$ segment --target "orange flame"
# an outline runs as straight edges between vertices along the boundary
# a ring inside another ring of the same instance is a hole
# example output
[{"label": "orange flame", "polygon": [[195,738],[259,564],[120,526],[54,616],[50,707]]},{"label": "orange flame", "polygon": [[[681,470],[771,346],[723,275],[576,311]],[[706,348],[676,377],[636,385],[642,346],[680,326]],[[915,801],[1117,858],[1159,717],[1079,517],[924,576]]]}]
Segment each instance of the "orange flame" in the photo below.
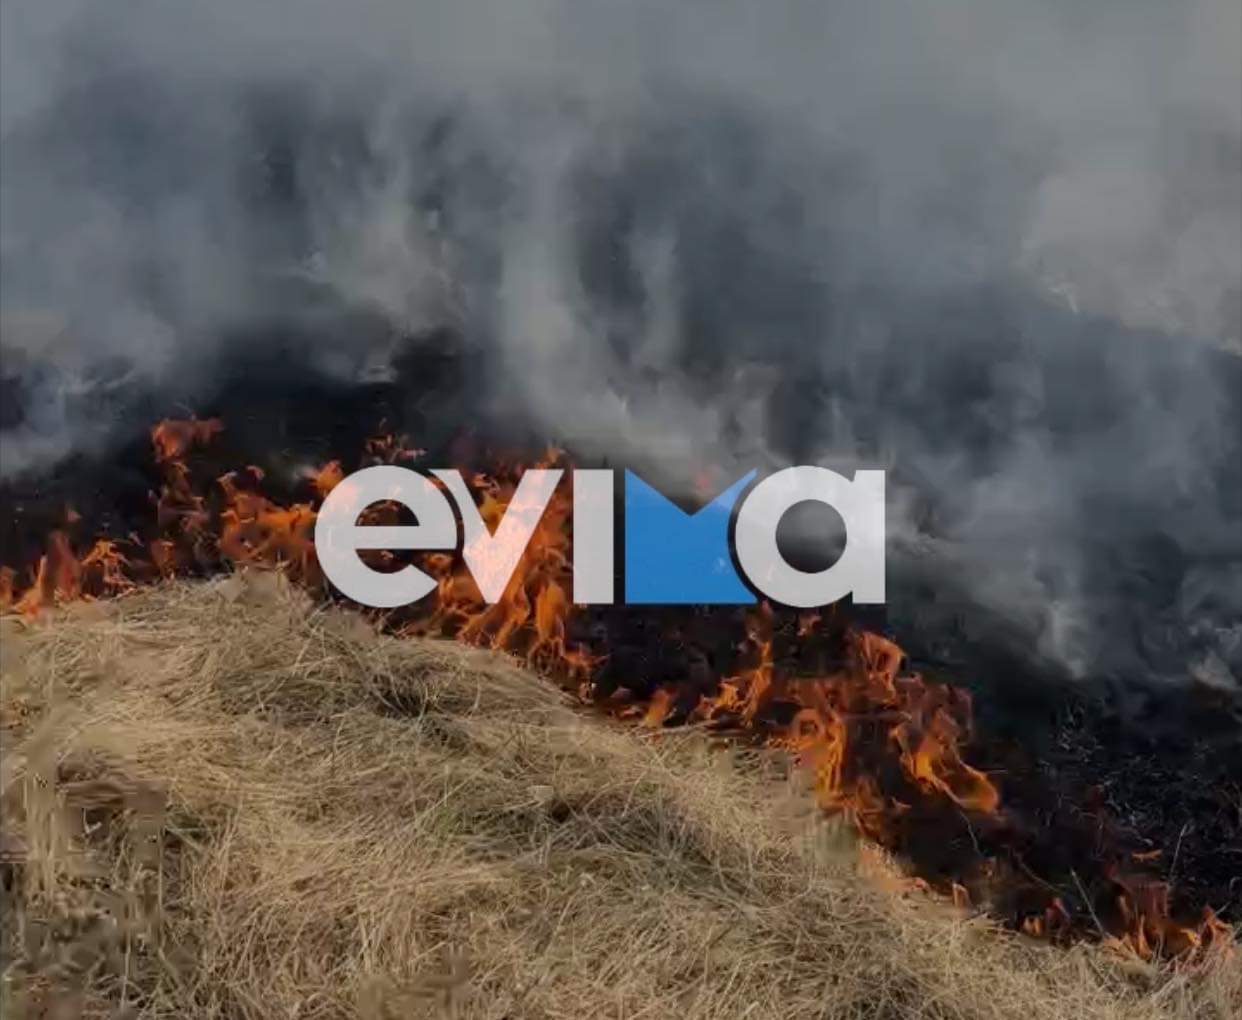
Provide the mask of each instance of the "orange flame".
[{"label": "orange flame", "polygon": [[199,420],[193,417],[187,420],[165,419],[152,428],[151,435],[156,463],[181,460],[195,446],[208,444],[223,428],[223,423],[218,419]]}]

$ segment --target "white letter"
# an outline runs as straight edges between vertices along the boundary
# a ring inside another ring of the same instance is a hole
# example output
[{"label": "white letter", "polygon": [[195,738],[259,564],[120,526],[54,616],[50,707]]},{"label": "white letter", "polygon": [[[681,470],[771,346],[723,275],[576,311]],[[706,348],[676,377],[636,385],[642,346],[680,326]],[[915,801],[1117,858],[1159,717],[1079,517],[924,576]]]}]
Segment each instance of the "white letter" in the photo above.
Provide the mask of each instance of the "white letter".
[{"label": "white letter", "polygon": [[[369,569],[357,555],[357,549],[450,549],[456,547],[457,529],[450,503],[428,477],[414,471],[393,466],[377,466],[355,472],[332,489],[318,512],[315,530],[316,554],[326,576],[344,595],[367,606],[389,609],[419,600],[436,588],[436,580],[410,564],[392,574]],[[418,522],[415,526],[358,526],[357,520],[362,511],[374,503],[392,500],[412,510]]]},{"label": "white letter", "polygon": [[[885,471],[860,469],[852,482],[829,469],[812,466],[798,466],[779,471],[765,479],[753,489],[739,509],[734,540],[738,560],[750,581],[777,602],[794,607],[816,607],[832,603],[852,592],[856,603],[883,603],[885,596]],[[826,503],[839,513],[846,527],[845,546],[837,562],[822,571],[805,572],[794,569],[783,559],[776,541],[777,526],[784,513],[798,503],[810,500]]]},{"label": "white letter", "polygon": [[609,469],[576,469],[573,476],[573,601],[578,604],[612,604],[614,600],[614,519],[615,513],[613,472]]},{"label": "white letter", "polygon": [[463,557],[485,601],[492,604],[499,601],[538,523],[563,472],[559,469],[534,469],[524,473],[494,536],[490,534],[459,472],[455,470],[434,470],[434,474],[444,482],[457,504],[462,518],[464,534]]}]

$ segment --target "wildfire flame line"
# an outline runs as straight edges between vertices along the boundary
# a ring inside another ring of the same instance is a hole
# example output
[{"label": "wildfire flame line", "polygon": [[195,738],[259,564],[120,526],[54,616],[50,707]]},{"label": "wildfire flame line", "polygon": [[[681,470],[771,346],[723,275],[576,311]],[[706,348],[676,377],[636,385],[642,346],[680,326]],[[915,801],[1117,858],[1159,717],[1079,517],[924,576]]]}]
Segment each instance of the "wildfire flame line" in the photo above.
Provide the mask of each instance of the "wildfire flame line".
[{"label": "wildfire flame line", "polygon": [[[972,706],[968,692],[903,671],[904,654],[896,644],[872,632],[850,631],[843,668],[824,676],[785,676],[774,663],[773,612],[766,605],[749,615],[744,645],[752,665],[719,681],[709,694],[676,684],[659,688],[637,704],[616,703],[615,712],[654,728],[673,720],[705,724],[786,749],[809,771],[816,800],[825,810],[846,815],[863,834],[887,847],[899,846],[913,816],[939,813],[1003,826],[1004,812],[997,784],[962,758],[972,738]],[[54,529],[25,586],[11,567],[0,568],[0,609],[32,616],[63,601],[119,595],[150,581],[242,564],[279,568],[293,580],[315,588],[324,584],[312,544],[317,505],[346,475],[337,459],[305,473],[309,500],[282,506],[262,493],[263,471],[253,465],[216,477],[211,499],[195,482],[187,457],[210,444],[225,427],[218,419],[163,420],[151,430],[153,456],[162,478],[154,503],[155,537],[99,538],[83,556],[74,553],[66,530]],[[560,487],[554,495],[499,602],[486,605],[458,556],[438,553],[420,557],[420,565],[439,579],[436,594],[421,611],[385,621],[401,634],[438,634],[509,652],[588,695],[601,656],[569,638],[572,528],[571,499]],[[1199,925],[1178,925],[1170,917],[1167,885],[1116,875],[1118,925],[1109,937],[1147,958],[1159,955],[1190,957],[1208,945],[1229,941],[1230,929],[1207,911]],[[514,494],[519,465],[498,465],[488,473],[469,473],[483,521],[494,531]],[[1028,934],[1054,938],[1073,933],[1074,922],[1061,896],[1051,894],[1016,922]],[[367,441],[363,464],[409,462],[422,454],[391,434]],[[363,514],[369,523],[396,523],[397,507],[380,503]],[[805,639],[824,622],[818,613],[803,613],[796,634]],[[392,553],[372,550],[361,554],[376,569],[393,563]],[[946,891],[963,907],[972,899],[966,886],[954,881]],[[566,465],[563,452],[550,448],[536,466]]]}]

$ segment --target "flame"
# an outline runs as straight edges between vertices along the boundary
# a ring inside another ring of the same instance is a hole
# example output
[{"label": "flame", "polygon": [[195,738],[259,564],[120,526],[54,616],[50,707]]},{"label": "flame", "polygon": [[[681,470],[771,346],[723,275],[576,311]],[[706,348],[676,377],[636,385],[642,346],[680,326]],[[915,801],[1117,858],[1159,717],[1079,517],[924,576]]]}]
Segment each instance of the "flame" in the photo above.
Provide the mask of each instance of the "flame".
[{"label": "flame", "polygon": [[[585,680],[600,659],[567,639],[567,622],[574,610],[568,593],[572,590],[571,529],[572,497],[561,484],[553,493],[511,575],[500,599],[490,606],[483,601],[475,581],[461,559],[442,555],[427,557],[422,568],[439,578],[436,603],[429,619],[415,621],[406,632],[447,634],[465,642],[512,652],[538,668],[553,670],[568,679]],[[490,473],[472,473],[468,485],[479,496],[478,512],[487,530],[494,534],[515,500],[520,472],[516,465],[506,465]],[[565,465],[563,451],[550,447],[533,467],[550,468]]]},{"label": "flame", "polygon": [[318,496],[321,500],[327,497],[335,487],[343,481],[345,476],[340,460],[331,460],[316,470],[309,472],[309,477]]},{"label": "flame", "polygon": [[[846,815],[863,834],[888,849],[900,847],[914,817],[1003,825],[1005,813],[997,784],[963,757],[972,740],[973,714],[969,693],[904,669],[902,648],[874,632],[846,632],[843,661],[820,676],[795,675],[776,663],[773,610],[763,604],[747,616],[739,656],[746,666],[704,692],[687,683],[661,686],[637,704],[608,703],[620,714],[655,729],[675,721],[700,724],[788,751],[810,778],[814,797],[822,809]],[[218,419],[161,420],[151,431],[152,450],[162,479],[154,495],[154,534],[120,540],[99,536],[82,556],[75,554],[69,533],[81,520],[67,507],[64,526],[53,530],[26,584],[12,567],[0,568],[0,606],[29,616],[68,600],[122,594],[141,582],[240,564],[274,568],[311,587],[324,584],[313,546],[316,505],[346,477],[339,459],[302,473],[309,499],[282,504],[263,492],[264,472],[252,466],[205,478],[191,466],[190,456],[213,442],[225,427]],[[508,652],[589,695],[602,656],[571,636],[578,609],[572,603],[572,498],[563,482],[553,493],[498,602],[486,604],[459,554],[423,554],[417,564],[438,579],[435,599],[384,618],[400,634],[435,634]],[[1210,945],[1231,944],[1231,929],[1208,911],[1196,926],[1177,925],[1171,918],[1168,885],[1139,877],[1114,875],[1116,921],[1108,937],[1142,956],[1193,956]],[[493,534],[514,502],[522,470],[518,464],[497,464],[488,472],[463,472],[485,526]],[[1049,895],[1015,924],[1030,935],[1059,939],[1074,930],[1074,920],[1061,895]],[[365,442],[362,464],[409,462],[423,455],[403,437],[384,433]],[[987,898],[987,883],[962,877],[941,885],[960,910]],[[796,639],[801,642],[820,632],[833,619],[831,606],[824,613],[802,612],[796,619]],[[390,503],[369,507],[362,518],[372,523],[397,523],[398,508]],[[568,467],[563,451],[550,447],[534,467]],[[362,557],[376,569],[394,566],[393,553],[367,550]],[[710,491],[714,476],[704,471],[695,488]]]},{"label": "flame", "polygon": [[[240,473],[231,472],[216,479],[226,499],[226,508],[220,512],[219,550],[224,557],[236,564],[282,567],[296,580],[318,585],[322,578],[314,548],[313,538],[316,513],[310,504],[295,504],[287,508],[276,504],[261,494],[242,487]],[[254,483],[262,481],[262,472],[249,467],[247,471]]]},{"label": "flame", "polygon": [[969,697],[966,692],[945,686],[934,686],[918,683],[912,678],[906,682],[918,695],[905,719],[893,728],[892,737],[902,749],[902,763],[908,774],[926,789],[939,790],[963,808],[986,814],[994,813],[1000,806],[999,791],[985,775],[961,760],[960,749],[965,740],[960,719],[970,719]]},{"label": "flame", "polygon": [[208,444],[223,428],[223,423],[218,419],[199,420],[193,417],[186,420],[165,419],[152,428],[151,435],[156,463],[162,463],[182,460],[193,447]]},{"label": "flame", "polygon": [[15,597],[15,571],[6,567],[0,574],[0,608],[11,607],[21,614],[30,615],[67,601],[104,594],[113,595],[129,590],[134,584],[127,574],[130,561],[112,540],[100,537],[80,559],[73,551],[67,534],[59,529],[49,534],[46,552],[39,560],[34,573],[34,581],[19,597]]},{"label": "flame", "polygon": [[[813,775],[813,789],[823,808],[850,811],[870,835],[882,838],[886,827],[877,820],[901,813],[901,802],[881,794],[874,781],[875,770],[865,767],[878,750],[872,733],[877,722],[888,737],[878,747],[880,754],[899,763],[907,780],[930,797],[944,796],[963,809],[992,815],[1000,809],[1000,792],[987,776],[962,761],[960,749],[969,737],[971,707],[967,693],[947,686],[928,683],[917,674],[900,675],[904,655],[898,645],[870,631],[849,634],[849,660],[840,671],[827,676],[781,681],[772,662],[771,611],[764,605],[748,622],[748,640],[755,652],[756,665],[722,682],[718,694],[702,698],[692,716],[703,719],[734,718],[747,730],[764,730],[774,744],[791,748]],[[796,705],[794,717],[783,730],[763,723],[763,713],[778,701]],[[665,721],[674,701],[666,695],[652,701],[643,720],[650,726]]]},{"label": "flame", "polygon": [[75,598],[81,594],[82,565],[71,549],[67,535],[62,531],[56,530],[50,533],[46,552],[40,559],[36,568],[34,582],[15,604],[17,611],[26,614],[31,614],[43,608],[56,605],[58,601]]}]

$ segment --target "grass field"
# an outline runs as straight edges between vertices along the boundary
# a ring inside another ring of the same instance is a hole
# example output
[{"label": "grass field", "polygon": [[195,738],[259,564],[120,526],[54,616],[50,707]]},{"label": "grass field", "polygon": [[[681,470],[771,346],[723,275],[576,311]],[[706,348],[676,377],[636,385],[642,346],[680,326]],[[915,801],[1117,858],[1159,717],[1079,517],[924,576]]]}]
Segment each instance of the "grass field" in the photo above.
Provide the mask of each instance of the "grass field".
[{"label": "grass field", "polygon": [[891,864],[812,810],[796,778],[774,754],[712,748],[698,732],[649,734],[585,713],[503,657],[446,643],[385,639],[346,611],[318,609],[271,574],[157,588],[109,603],[82,603],[45,622],[3,618],[3,733],[4,1009],[5,1017],[402,1018],[847,1018],[998,1020],[1230,1020],[1242,1014],[1242,965],[1225,949],[1190,971],[1148,965],[1096,946],[1052,948],[964,916],[900,879]]}]

